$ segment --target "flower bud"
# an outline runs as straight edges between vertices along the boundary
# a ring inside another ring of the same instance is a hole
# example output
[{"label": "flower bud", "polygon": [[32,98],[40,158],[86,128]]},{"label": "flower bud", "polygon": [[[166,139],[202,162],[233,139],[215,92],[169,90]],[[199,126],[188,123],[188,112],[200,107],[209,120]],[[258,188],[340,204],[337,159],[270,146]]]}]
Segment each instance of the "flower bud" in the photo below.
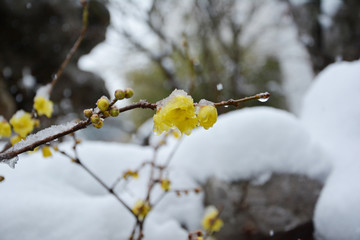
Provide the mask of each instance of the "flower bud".
[{"label": "flower bud", "polygon": [[93,123],[93,126],[99,129],[103,126],[103,121],[101,118],[98,123]]},{"label": "flower bud", "polygon": [[83,111],[86,118],[90,118],[91,117],[93,113],[92,109],[86,109]]},{"label": "flower bud", "polygon": [[110,103],[108,99],[105,97],[100,97],[102,98],[98,99],[97,103],[97,107],[102,111],[106,111],[109,107]]},{"label": "flower bud", "polygon": [[161,182],[161,188],[165,191],[167,192],[168,191],[171,189],[171,184],[170,180],[166,179],[161,179],[160,184]]},{"label": "flower bud", "polygon": [[96,124],[100,122],[100,118],[98,114],[93,114],[91,117],[91,122],[95,124]]},{"label": "flower bud", "polygon": [[112,107],[110,110],[110,115],[113,117],[117,117],[119,114],[119,109],[116,107]]},{"label": "flower bud", "polygon": [[41,124],[39,119],[35,119],[34,122],[34,127],[38,127],[36,128],[40,127]]},{"label": "flower bud", "polygon": [[125,98],[125,92],[123,90],[119,89],[115,91],[115,97],[117,100],[121,100]]},{"label": "flower bud", "polygon": [[104,110],[103,115],[105,118],[110,116],[110,115],[109,111],[105,111]]},{"label": "flower bud", "polygon": [[[210,105],[204,105],[200,106],[200,108],[197,115],[200,125],[206,129],[208,129],[214,125],[217,120],[217,110],[215,106],[208,104]],[[200,103],[201,104],[201,100]]]},{"label": "flower bud", "polygon": [[131,98],[134,94],[134,93],[133,89],[129,88],[126,88],[125,91],[125,98]]}]

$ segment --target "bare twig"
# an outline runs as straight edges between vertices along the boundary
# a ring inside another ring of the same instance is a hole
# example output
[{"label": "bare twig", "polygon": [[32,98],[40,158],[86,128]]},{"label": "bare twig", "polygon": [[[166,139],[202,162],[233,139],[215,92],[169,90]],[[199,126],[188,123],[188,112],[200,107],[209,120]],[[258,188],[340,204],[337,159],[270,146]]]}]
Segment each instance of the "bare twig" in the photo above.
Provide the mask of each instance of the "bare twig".
[{"label": "bare twig", "polygon": [[84,38],[87,30],[88,24],[88,4],[86,0],[82,0],[81,2],[83,6],[83,13],[82,28],[79,36],[73,46],[68,53],[65,59],[59,68],[56,74],[55,73],[51,82],[51,87],[49,91],[49,95],[50,94],[54,86],[62,74],[64,70],[70,61],[80,45]]},{"label": "bare twig", "polygon": [[270,93],[266,92],[264,93],[260,93],[252,96],[246,97],[239,99],[235,99],[237,100],[231,99],[226,101],[222,101],[214,104],[216,107],[223,106],[234,105],[232,106],[238,107],[239,104],[250,100],[263,99],[264,99],[264,101],[270,97]]}]

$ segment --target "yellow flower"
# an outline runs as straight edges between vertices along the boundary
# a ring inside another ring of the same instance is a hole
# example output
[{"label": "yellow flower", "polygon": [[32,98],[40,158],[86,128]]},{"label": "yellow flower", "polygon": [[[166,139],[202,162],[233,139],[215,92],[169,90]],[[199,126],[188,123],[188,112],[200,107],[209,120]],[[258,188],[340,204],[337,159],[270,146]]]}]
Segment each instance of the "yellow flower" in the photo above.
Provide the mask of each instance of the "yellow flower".
[{"label": "yellow flower", "polygon": [[10,137],[11,135],[11,127],[9,123],[1,116],[0,117],[0,138],[3,137]]},{"label": "yellow flower", "polygon": [[153,131],[158,134],[168,131],[175,128],[179,129],[181,133],[184,133],[189,136],[193,129],[197,127],[198,121],[195,112],[195,108],[193,104],[193,99],[185,92],[181,90],[174,90],[171,95],[167,98],[157,103],[158,107],[157,112],[153,118],[154,123],[154,127]]},{"label": "yellow flower", "polygon": [[126,179],[129,177],[138,178],[138,172],[136,171],[129,170],[127,171],[123,174],[123,178]]},{"label": "yellow flower", "polygon": [[53,102],[41,96],[36,96],[34,100],[34,107],[37,112],[39,116],[45,115],[49,118],[51,117],[53,110]]},{"label": "yellow flower", "polygon": [[23,139],[25,138],[22,138],[18,135],[15,136],[13,136],[10,140],[10,141],[13,147],[17,142],[18,142],[22,140]]},{"label": "yellow flower", "polygon": [[53,156],[52,155],[51,151],[50,150],[49,146],[44,146],[42,149],[42,153],[44,158],[49,157]]},{"label": "yellow flower", "polygon": [[151,209],[150,205],[146,200],[146,202],[142,200],[138,200],[135,204],[136,205],[132,208],[132,212],[137,216],[139,220],[143,220],[149,212]]},{"label": "yellow flower", "polygon": [[169,191],[171,187],[171,185],[170,187],[171,183],[170,180],[166,179],[162,179],[161,182],[161,188],[165,191]]},{"label": "yellow flower", "polygon": [[32,154],[38,151],[39,147],[40,146],[36,147],[32,150],[27,151],[28,154]]},{"label": "yellow flower", "polygon": [[10,120],[10,123],[12,126],[15,132],[19,134],[22,137],[24,137],[33,131],[34,127],[34,122],[29,113],[22,111],[24,110],[18,110],[15,115],[14,114]]},{"label": "yellow flower", "polygon": [[211,104],[202,105],[202,101],[207,101],[205,100],[201,100],[199,104],[200,105],[199,108],[197,116],[200,124],[200,126],[205,127],[203,128],[208,129],[214,125],[217,120],[217,111],[216,107]]},{"label": "yellow flower", "polygon": [[204,217],[202,221],[202,225],[204,230],[211,232],[217,232],[221,229],[223,225],[223,221],[222,220],[218,218],[219,213],[217,209],[215,207],[211,206],[207,208],[207,213]]}]

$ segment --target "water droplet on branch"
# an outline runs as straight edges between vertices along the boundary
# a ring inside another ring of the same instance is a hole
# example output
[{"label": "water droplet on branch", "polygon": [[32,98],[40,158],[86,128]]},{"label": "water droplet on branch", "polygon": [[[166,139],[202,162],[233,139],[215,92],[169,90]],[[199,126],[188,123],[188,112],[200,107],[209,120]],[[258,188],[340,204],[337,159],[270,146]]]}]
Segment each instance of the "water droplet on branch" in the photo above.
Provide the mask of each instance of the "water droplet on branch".
[{"label": "water droplet on branch", "polygon": [[264,93],[259,94],[259,96],[258,101],[263,102],[267,102],[268,101],[270,97],[270,93],[266,92]]}]

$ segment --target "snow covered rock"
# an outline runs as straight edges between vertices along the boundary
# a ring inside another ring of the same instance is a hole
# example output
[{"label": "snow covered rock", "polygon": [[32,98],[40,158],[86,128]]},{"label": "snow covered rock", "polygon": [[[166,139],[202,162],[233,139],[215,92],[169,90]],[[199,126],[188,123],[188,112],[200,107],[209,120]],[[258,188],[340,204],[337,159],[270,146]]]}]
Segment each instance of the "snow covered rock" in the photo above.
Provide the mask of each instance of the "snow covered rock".
[{"label": "snow covered rock", "polygon": [[[224,227],[217,235],[218,239],[268,239],[268,237],[273,235],[275,239],[279,239],[279,234],[287,233],[288,239],[307,239],[313,234],[312,221],[314,208],[323,184],[317,181],[304,176],[292,174],[275,174],[265,183],[260,185],[252,183],[248,181],[227,182],[214,178],[209,179],[205,186],[205,205],[223,206],[221,216],[225,223]],[[304,225],[308,227],[302,229],[302,235],[294,234],[294,229]]]}]

